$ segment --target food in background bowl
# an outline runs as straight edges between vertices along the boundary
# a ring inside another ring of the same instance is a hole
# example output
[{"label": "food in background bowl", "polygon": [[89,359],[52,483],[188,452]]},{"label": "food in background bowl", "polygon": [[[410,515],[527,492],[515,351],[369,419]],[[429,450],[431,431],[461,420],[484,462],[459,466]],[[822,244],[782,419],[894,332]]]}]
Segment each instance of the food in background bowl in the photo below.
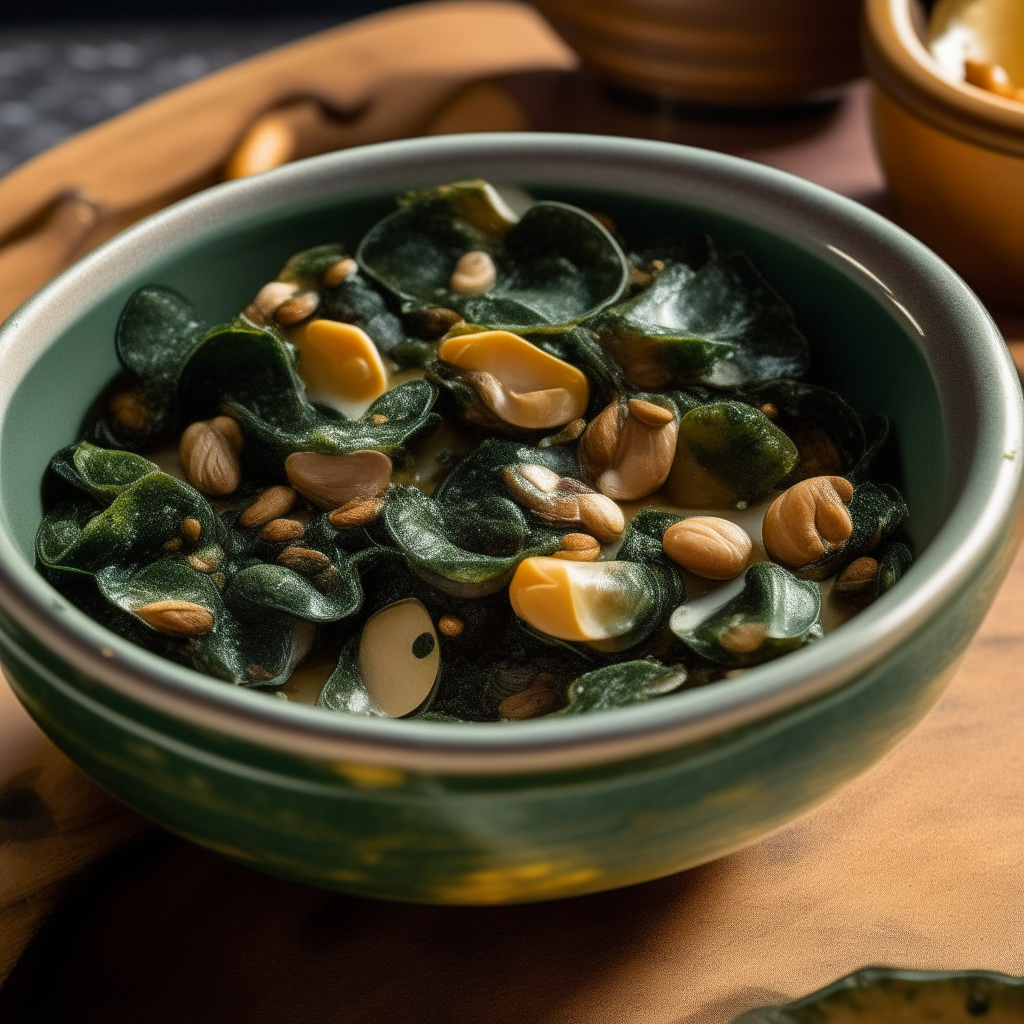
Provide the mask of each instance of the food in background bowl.
[{"label": "food in background bowl", "polygon": [[[610,219],[558,201],[534,202],[518,217],[490,184],[470,181],[407,193],[395,211],[370,228],[355,251],[330,243],[295,254],[235,321],[207,329],[190,303],[170,288],[146,286],[131,296],[117,324],[116,345],[123,368],[83,440],[57,453],[50,464],[52,506],[36,534],[40,568],[53,585],[98,621],[143,647],[227,682],[280,694],[312,647],[334,666],[321,688],[306,688],[322,708],[362,715],[479,722],[582,713],[639,703],[761,664],[823,637],[823,602],[835,623],[888,590],[911,563],[906,501],[893,485],[873,478],[890,429],[886,416],[861,417],[836,391],[806,381],[811,351],[790,310],[745,254],[718,255],[708,235],[695,231],[629,246]],[[177,450],[183,481],[159,469]]]}]

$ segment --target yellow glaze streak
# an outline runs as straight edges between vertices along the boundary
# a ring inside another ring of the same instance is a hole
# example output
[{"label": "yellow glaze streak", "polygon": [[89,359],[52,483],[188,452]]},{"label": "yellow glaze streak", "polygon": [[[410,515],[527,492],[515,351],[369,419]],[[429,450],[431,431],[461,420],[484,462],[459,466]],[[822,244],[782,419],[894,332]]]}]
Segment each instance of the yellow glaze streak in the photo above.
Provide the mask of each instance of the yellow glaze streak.
[{"label": "yellow glaze streak", "polygon": [[349,402],[368,403],[383,394],[387,386],[387,372],[376,346],[364,331],[353,325],[326,319],[312,320],[297,333],[296,340],[299,350],[299,372],[310,393],[317,397],[337,397]]},{"label": "yellow glaze streak", "polygon": [[548,862],[527,864],[468,872],[462,879],[436,888],[432,894],[439,902],[468,905],[486,905],[533,901],[580,893],[589,890],[602,873],[596,868],[561,866]]},{"label": "yellow glaze streak", "polygon": [[500,391],[481,393],[481,398],[493,412],[506,422],[528,429],[548,429],[566,424],[584,414],[589,398],[589,385],[586,377],[579,369],[545,352],[516,334],[506,331],[487,331],[448,338],[439,346],[438,355],[441,360],[462,370],[487,373],[497,381]]}]

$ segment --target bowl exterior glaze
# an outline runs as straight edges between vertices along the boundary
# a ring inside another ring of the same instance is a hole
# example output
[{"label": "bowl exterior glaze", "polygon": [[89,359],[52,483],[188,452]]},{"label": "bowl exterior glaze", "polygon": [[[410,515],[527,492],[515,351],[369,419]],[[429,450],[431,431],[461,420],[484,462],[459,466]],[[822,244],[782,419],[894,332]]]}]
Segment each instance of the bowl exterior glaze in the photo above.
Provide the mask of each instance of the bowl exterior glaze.
[{"label": "bowl exterior glaze", "polygon": [[[969,289],[919,243],[864,208],[788,175],[719,154],[633,140],[521,134],[414,140],[333,154],[204,192],[129,230],[46,287],[0,330],[0,657],[19,698],[54,741],[111,792],[162,825],[230,857],[289,878],[375,897],[450,904],[507,903],[571,896],[652,879],[709,860],[755,841],[815,806],[889,750],[933,705],[996,592],[1018,539],[1014,527],[1024,446],[1019,385],[998,333]],[[137,285],[155,279],[193,296],[209,319],[228,317],[298,247],[363,231],[404,187],[477,175],[501,176],[607,213],[621,223],[662,232],[686,224],[710,230],[725,250],[744,247],[795,306],[800,322],[818,343],[817,371],[829,383],[840,381],[856,403],[894,416],[920,557],[906,578],[865,612],[820,643],[730,680],[637,707],[573,720],[470,726],[367,720],[319,712],[206,679],[120,640],[66,604],[31,568],[32,536],[39,517],[38,482],[51,452],[73,439],[90,397],[114,369],[111,334],[120,305]]]},{"label": "bowl exterior glaze", "polygon": [[1024,308],[1024,174],[1024,105],[967,84],[947,81],[922,42],[922,29],[914,18],[914,0],[870,0],[866,8],[865,39],[867,61],[876,85],[872,103],[872,120],[876,146],[900,220],[962,273],[983,294],[1010,307]]}]

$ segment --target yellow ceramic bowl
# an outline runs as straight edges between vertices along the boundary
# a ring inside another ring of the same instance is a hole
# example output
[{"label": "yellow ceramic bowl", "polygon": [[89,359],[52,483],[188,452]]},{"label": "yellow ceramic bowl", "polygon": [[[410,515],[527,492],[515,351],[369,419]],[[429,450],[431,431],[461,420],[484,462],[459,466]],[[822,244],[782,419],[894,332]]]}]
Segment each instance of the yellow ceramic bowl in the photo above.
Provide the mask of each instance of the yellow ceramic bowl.
[{"label": "yellow ceramic bowl", "polygon": [[786,104],[810,98],[859,75],[861,64],[857,43],[858,0],[578,0],[533,0],[535,4],[586,63],[602,77],[632,89],[665,98],[703,104],[755,106]]},{"label": "yellow ceramic bowl", "polygon": [[927,29],[918,0],[866,0],[865,47],[868,66],[874,80],[873,120],[876,143],[898,216],[906,227],[947,259],[984,296],[1003,304],[1024,308],[1024,104],[950,78],[926,47]]}]

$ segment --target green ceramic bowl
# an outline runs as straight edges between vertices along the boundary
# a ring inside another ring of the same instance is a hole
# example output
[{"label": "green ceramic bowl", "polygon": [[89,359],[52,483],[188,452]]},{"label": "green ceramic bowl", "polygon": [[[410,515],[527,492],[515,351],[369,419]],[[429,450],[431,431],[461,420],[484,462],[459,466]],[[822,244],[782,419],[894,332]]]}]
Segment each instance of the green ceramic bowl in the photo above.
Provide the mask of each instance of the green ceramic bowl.
[{"label": "green ceramic bowl", "polygon": [[[890,223],[851,201],[783,173],[719,154],[652,142],[583,136],[494,134],[394,142],[320,157],[205,191],[127,230],[44,288],[0,329],[0,655],[17,693],[40,725],[67,754],[118,797],[177,833],[274,874],[372,896],[437,903],[503,903],[569,896],[638,882],[687,868],[752,843],[818,804],[888,751],[932,706],[995,594],[1017,540],[1014,525],[1024,453],[1020,389],[1001,337],[975,296],[936,256]],[[123,301],[144,282],[162,282],[187,294],[211,322],[232,316],[293,251],[331,239],[355,240],[407,187],[479,175],[604,211],[628,228],[702,227],[723,247],[747,250],[792,305],[816,348],[817,373],[864,409],[886,412],[895,422],[919,559],[904,579],[861,615],[817,644],[730,680],[639,706],[575,719],[466,725],[351,718],[279,701],[202,677],[113,636],[67,603],[33,569],[33,536],[41,515],[39,483],[50,454],[74,439],[88,404],[116,369],[112,332]]]}]

